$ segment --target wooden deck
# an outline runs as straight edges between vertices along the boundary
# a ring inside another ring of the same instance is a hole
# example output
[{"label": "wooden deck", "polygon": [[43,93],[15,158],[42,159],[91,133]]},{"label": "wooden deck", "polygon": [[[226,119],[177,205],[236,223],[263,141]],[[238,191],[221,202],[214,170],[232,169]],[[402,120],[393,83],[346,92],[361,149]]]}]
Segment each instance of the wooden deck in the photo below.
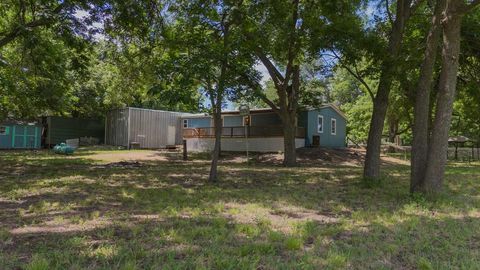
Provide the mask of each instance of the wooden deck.
[{"label": "wooden deck", "polygon": [[[260,137],[283,137],[283,128],[280,126],[237,126],[233,127],[222,127],[222,137],[235,138],[235,137],[242,138],[246,137],[247,134],[249,138]],[[215,137],[215,127],[201,127],[199,128],[183,128],[183,138],[211,138]],[[296,138],[305,138],[305,128],[301,127],[297,127],[296,132]]]}]

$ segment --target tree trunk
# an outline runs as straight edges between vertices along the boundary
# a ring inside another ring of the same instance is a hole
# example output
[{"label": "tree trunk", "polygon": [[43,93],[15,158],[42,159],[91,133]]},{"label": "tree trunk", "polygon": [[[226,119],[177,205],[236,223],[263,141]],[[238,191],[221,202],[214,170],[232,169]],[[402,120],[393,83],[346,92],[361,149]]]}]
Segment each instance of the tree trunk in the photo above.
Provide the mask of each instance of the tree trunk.
[{"label": "tree trunk", "polygon": [[373,104],[373,109],[369,132],[367,143],[367,150],[364,167],[364,178],[369,179],[375,179],[380,177],[380,157],[381,141],[388,104],[389,95],[396,65],[396,57],[398,56],[402,42],[405,25],[410,15],[411,9],[410,5],[412,1],[408,0],[398,0],[397,7],[396,18],[391,31],[387,53],[388,54],[382,63],[381,74],[377,91]]},{"label": "tree trunk", "polygon": [[286,111],[283,115],[282,120],[284,136],[284,160],[283,164],[287,167],[292,167],[296,166],[296,148],[295,143],[296,127],[295,122],[296,115],[291,115]]},{"label": "tree trunk", "polygon": [[213,111],[214,126],[215,140],[214,148],[212,154],[212,159],[209,177],[209,182],[218,182],[218,176],[217,172],[218,166],[218,161],[220,157],[221,145],[221,140],[223,125],[221,115],[222,110],[223,96],[225,91],[228,62],[228,47],[229,27],[225,22],[226,14],[224,14],[222,18],[221,27],[222,25],[223,35],[222,37],[223,41],[223,58],[220,64],[220,72],[216,86],[212,89],[210,82],[208,83],[210,91],[210,100]]},{"label": "tree trunk", "polygon": [[222,124],[221,113],[221,109],[215,109],[214,112],[214,127],[215,139],[214,148],[212,154],[212,159],[209,177],[209,182],[217,182],[218,180],[217,167],[218,169],[218,161],[220,156],[221,142]]},{"label": "tree trunk", "polygon": [[434,68],[436,60],[438,44],[440,39],[440,22],[445,4],[445,0],[437,0],[432,18],[431,26],[427,37],[425,54],[423,62],[421,67],[419,80],[418,82],[415,100],[414,114],[413,135],[411,163],[411,171],[410,192],[416,192],[422,190],[427,160],[429,131],[430,103],[430,94],[432,85]]},{"label": "tree trunk", "polygon": [[451,122],[454,101],[456,89],[457,75],[459,62],[460,44],[461,13],[459,12],[463,4],[463,0],[448,0],[445,11],[446,16],[442,19],[443,27],[442,69],[440,76],[440,83],[436,109],[431,138],[429,143],[428,158],[425,174],[425,183],[424,192],[431,194],[436,194],[442,190],[445,167],[447,160],[448,138]]},{"label": "tree trunk", "polygon": [[292,18],[290,25],[290,32],[287,40],[287,59],[284,76],[268,58],[266,54],[262,51],[260,47],[254,51],[266,68],[275,86],[279,100],[277,104],[263,95],[259,95],[277,114],[281,118],[284,132],[284,165],[288,167],[296,166],[296,151],[295,144],[296,122],[300,84],[300,67],[297,61],[296,57],[299,51],[299,41],[297,35],[297,26],[299,15],[299,0],[292,0]]},{"label": "tree trunk", "polygon": [[367,150],[365,159],[364,170],[364,178],[369,179],[378,179],[380,176],[380,160],[381,142],[384,125],[385,117],[388,106],[388,97],[390,90],[389,90],[391,83],[391,78],[389,78],[387,82],[385,78],[379,82],[383,85],[382,90],[378,89],[379,91],[374,101],[374,106],[367,143]]},{"label": "tree trunk", "polygon": [[398,120],[394,119],[395,120],[391,120],[389,124],[389,142],[391,143],[395,143],[395,139],[398,133],[398,130],[399,124]]}]

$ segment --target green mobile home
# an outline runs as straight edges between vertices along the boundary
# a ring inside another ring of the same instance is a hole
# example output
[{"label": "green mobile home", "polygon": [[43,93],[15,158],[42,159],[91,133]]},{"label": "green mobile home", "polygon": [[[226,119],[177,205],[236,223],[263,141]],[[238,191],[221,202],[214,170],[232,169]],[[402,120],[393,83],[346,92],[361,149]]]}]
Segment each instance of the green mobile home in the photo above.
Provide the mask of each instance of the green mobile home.
[{"label": "green mobile home", "polygon": [[30,123],[18,121],[11,121],[9,122],[0,122],[0,149],[37,149],[41,147],[42,126],[37,123]]},{"label": "green mobile home", "polygon": [[[249,116],[244,116],[240,115],[239,111],[222,111],[222,151],[244,151],[248,148],[251,151],[262,152],[272,152],[283,151],[284,147],[282,122],[277,113],[270,109],[252,109]],[[345,116],[334,104],[327,104],[318,108],[311,108],[303,110],[297,114],[297,128],[295,132],[295,142],[296,148],[311,147],[342,148],[346,146],[346,125],[347,121]],[[211,116],[202,114],[196,115],[188,115],[182,117],[183,136],[187,143],[187,148],[191,151],[208,151],[212,149],[214,142],[214,132],[215,128]]]}]

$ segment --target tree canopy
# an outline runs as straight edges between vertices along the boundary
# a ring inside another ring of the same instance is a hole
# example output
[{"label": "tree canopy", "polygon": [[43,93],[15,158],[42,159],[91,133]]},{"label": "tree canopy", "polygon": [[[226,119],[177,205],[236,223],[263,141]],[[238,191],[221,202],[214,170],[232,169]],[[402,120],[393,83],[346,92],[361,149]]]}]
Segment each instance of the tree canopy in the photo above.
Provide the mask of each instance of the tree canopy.
[{"label": "tree canopy", "polygon": [[[61,115],[77,117],[101,117],[110,109],[127,106],[193,112],[207,111],[214,113],[232,104],[249,103],[254,107],[271,107],[282,119],[285,137],[285,165],[295,165],[295,151],[292,140],[296,124],[296,113],[304,108],[318,107],[326,103],[338,104],[348,115],[348,137],[357,143],[367,143],[367,156],[364,174],[365,178],[375,178],[381,175],[379,159],[382,138],[393,142],[398,135],[406,145],[413,145],[414,159],[426,160],[429,139],[445,147],[445,135],[463,135],[480,142],[480,77],[479,44],[480,14],[477,1],[449,0],[424,1],[418,0],[381,1],[377,0],[352,0],[319,1],[297,0],[284,1],[270,0],[248,1],[218,0],[147,0],[131,1],[109,0],[7,0],[0,3],[0,118],[31,119],[47,115]],[[266,71],[262,75],[258,66],[263,66]]]}]

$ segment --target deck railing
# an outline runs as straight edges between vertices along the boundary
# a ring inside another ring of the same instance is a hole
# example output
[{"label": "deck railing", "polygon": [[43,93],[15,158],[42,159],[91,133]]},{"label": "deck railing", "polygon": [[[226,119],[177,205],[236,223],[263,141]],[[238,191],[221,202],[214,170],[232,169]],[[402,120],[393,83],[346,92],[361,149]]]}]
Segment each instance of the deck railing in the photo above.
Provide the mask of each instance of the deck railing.
[{"label": "deck railing", "polygon": [[[283,137],[283,127],[279,126],[236,126],[232,127],[222,127],[222,137],[238,138],[242,138],[246,137],[246,133],[250,137]],[[215,137],[215,127],[201,127],[199,128],[183,128],[183,138],[211,138]],[[295,134],[297,138],[305,138],[305,129],[302,127],[297,127]]]}]

